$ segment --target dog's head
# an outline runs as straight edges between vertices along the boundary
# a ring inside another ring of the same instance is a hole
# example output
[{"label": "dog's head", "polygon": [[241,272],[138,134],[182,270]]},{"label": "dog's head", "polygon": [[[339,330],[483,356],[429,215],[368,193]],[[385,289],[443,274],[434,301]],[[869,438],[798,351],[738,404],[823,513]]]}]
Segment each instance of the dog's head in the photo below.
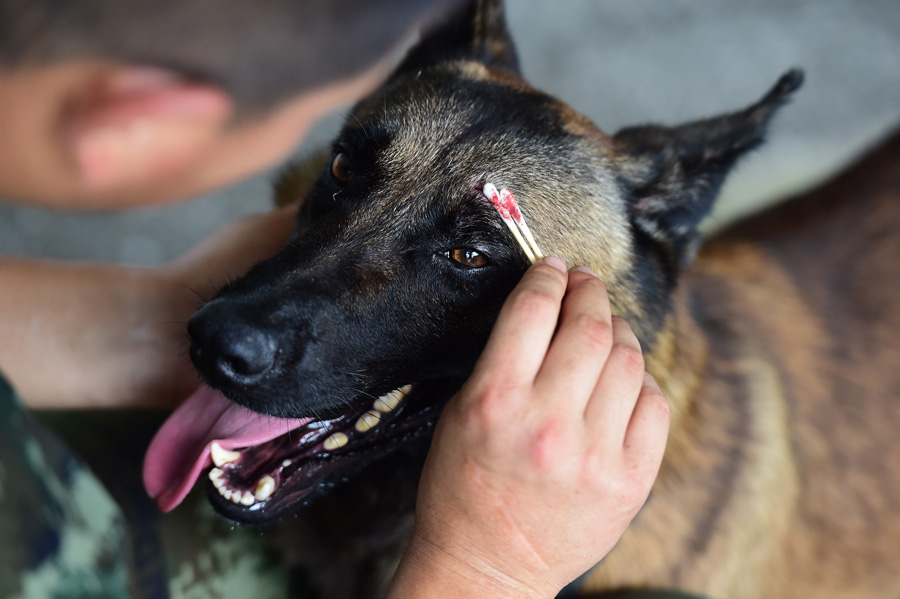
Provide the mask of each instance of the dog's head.
[{"label": "dog's head", "polygon": [[[239,501],[211,493],[222,512],[239,520],[264,520],[286,512],[325,477],[373,459],[433,423],[439,409],[471,371],[503,301],[530,263],[481,191],[486,181],[514,192],[542,249],[573,264],[589,264],[607,284],[615,312],[633,323],[645,347],[650,347],[667,314],[669,295],[698,246],[697,223],[708,213],[724,177],[740,156],[760,143],[769,118],[801,81],[799,72],[788,72],[761,101],[740,112],[678,127],[640,126],[608,136],[563,103],[529,86],[520,76],[515,52],[498,1],[473,2],[415,48],[383,87],[354,107],[321,172],[304,196],[297,227],[285,249],[226,287],[190,320],[191,357],[205,381],[234,402],[265,415],[303,419],[292,433],[245,451],[212,480],[219,489],[243,491]],[[271,480],[275,491],[246,495]],[[279,189],[291,196],[290,173]]]}]

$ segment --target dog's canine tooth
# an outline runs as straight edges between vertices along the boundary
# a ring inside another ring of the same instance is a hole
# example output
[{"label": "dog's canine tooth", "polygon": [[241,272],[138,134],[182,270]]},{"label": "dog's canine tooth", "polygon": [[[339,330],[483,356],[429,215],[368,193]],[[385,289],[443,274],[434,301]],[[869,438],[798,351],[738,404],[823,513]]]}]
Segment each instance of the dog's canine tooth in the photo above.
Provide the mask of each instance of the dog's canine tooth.
[{"label": "dog's canine tooth", "polygon": [[241,504],[248,507],[254,504],[256,500],[252,492],[246,491],[241,500]]},{"label": "dog's canine tooth", "polygon": [[355,428],[359,433],[364,433],[377,426],[380,421],[380,415],[377,411],[369,410],[359,418],[355,424]]},{"label": "dog's canine tooth", "polygon": [[349,439],[345,433],[339,432],[335,432],[326,439],[323,445],[324,449],[331,451],[338,449],[346,445]]},{"label": "dog's canine tooth", "polygon": [[226,464],[237,461],[241,457],[241,453],[237,451],[230,451],[223,448],[215,441],[213,441],[210,447],[210,453],[212,460],[216,467],[220,468]]},{"label": "dog's canine tooth", "polygon": [[255,499],[259,501],[263,501],[269,498],[275,490],[275,481],[270,475],[266,475],[259,479],[254,492]]}]

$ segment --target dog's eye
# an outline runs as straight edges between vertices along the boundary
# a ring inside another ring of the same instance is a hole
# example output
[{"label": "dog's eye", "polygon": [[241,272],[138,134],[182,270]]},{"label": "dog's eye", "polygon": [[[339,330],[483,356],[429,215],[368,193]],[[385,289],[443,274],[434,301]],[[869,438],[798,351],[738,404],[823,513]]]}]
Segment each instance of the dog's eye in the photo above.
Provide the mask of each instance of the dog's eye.
[{"label": "dog's eye", "polygon": [[464,266],[471,268],[483,267],[489,263],[486,257],[478,251],[470,249],[454,249],[443,252],[446,257]]},{"label": "dog's eye", "polygon": [[351,175],[349,160],[343,152],[339,152],[334,157],[331,166],[331,173],[334,179],[340,183],[343,184],[347,183]]}]

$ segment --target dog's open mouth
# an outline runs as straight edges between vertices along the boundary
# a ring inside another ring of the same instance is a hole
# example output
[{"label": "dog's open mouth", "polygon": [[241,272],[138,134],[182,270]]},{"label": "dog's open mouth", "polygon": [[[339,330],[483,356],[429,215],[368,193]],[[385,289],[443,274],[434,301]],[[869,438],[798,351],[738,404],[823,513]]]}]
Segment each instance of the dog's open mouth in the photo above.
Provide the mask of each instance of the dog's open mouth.
[{"label": "dog's open mouth", "polygon": [[164,512],[173,509],[181,502],[201,476],[206,478],[211,502],[222,515],[240,522],[262,523],[290,513],[305,501],[313,491],[354,465],[363,465],[430,427],[436,420],[441,402],[434,403],[434,395],[447,384],[426,383],[405,386],[380,396],[366,409],[350,409],[330,419],[277,419],[254,412],[229,401],[217,391],[204,387],[188,400],[167,420],[150,445],[144,464],[144,484]]}]

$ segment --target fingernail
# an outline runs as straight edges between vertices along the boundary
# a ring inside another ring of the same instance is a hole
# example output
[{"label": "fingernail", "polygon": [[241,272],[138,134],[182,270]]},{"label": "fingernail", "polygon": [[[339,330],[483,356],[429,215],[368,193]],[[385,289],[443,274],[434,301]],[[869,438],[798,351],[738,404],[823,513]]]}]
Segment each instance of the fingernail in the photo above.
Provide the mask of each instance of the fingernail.
[{"label": "fingernail", "polygon": [[581,265],[574,266],[572,270],[585,273],[595,277],[597,277],[596,273],[591,269],[587,266]]},{"label": "fingernail", "polygon": [[561,259],[557,257],[553,256],[547,256],[542,259],[542,262],[551,266],[563,272],[567,272],[567,268],[565,262]]}]

